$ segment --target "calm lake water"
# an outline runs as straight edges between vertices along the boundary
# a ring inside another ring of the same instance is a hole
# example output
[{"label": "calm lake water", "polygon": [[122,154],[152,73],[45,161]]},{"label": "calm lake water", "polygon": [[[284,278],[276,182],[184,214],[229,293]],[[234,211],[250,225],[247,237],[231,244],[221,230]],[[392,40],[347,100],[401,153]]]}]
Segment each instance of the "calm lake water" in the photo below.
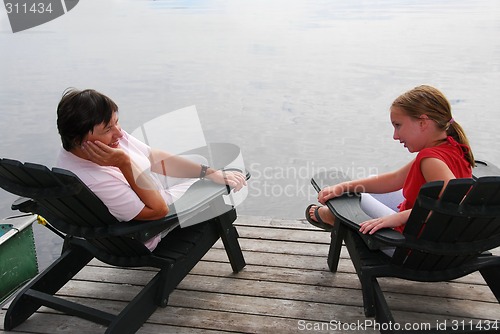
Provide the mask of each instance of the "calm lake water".
[{"label": "calm lake water", "polygon": [[[153,118],[195,104],[207,142],[231,142],[241,147],[247,168],[252,174],[248,197],[238,209],[240,214],[270,216],[282,218],[302,218],[304,209],[316,197],[308,181],[314,172],[325,167],[341,168],[355,178],[394,169],[413,158],[393,137],[387,107],[399,94],[421,83],[432,84],[442,90],[452,102],[454,117],[466,130],[476,156],[500,165],[498,124],[500,120],[500,1],[494,0],[398,0],[218,1],[84,0],[64,16],[35,28],[12,34],[5,9],[0,9],[0,96],[1,156],[53,166],[59,144],[55,121],[55,110],[62,93],[67,87],[94,88],[112,97],[119,106],[121,126],[130,131]],[[36,240],[42,268],[60,251],[60,241],[42,227],[36,226]],[[15,197],[0,190],[0,213],[5,217],[13,214],[9,207]],[[177,130],[185,124],[172,124]]]}]

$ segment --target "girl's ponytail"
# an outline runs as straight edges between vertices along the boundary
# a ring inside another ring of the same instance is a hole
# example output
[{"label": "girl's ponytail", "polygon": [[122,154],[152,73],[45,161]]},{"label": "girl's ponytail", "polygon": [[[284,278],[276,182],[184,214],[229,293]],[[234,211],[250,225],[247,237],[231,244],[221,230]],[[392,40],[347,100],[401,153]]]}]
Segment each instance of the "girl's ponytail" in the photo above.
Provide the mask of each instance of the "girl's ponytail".
[{"label": "girl's ponytail", "polygon": [[464,153],[466,160],[470,163],[471,167],[475,167],[475,162],[473,154],[468,140],[462,127],[452,118],[449,123],[446,131],[448,135],[455,139],[458,143],[462,145],[462,149]]}]

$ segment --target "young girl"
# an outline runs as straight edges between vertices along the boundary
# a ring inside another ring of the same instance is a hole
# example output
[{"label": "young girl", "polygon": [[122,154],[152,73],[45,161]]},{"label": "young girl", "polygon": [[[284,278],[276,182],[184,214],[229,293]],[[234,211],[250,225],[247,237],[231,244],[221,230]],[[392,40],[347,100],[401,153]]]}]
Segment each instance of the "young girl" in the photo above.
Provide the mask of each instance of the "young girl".
[{"label": "young girl", "polygon": [[[452,117],[450,104],[444,95],[434,87],[423,85],[415,88],[399,96],[392,104],[390,110],[390,117],[394,130],[393,138],[400,141],[410,152],[419,152],[414,160],[397,170],[376,176],[342,183],[324,188],[319,192],[318,200],[321,204],[346,192],[364,190],[361,199],[361,206],[372,219],[361,224],[360,232],[372,234],[383,228],[392,228],[402,233],[421,186],[428,182],[439,180],[445,181],[445,186],[449,180],[457,178],[471,178],[474,164],[474,158],[465,134],[461,126]],[[306,210],[306,218],[311,224],[329,231],[334,223],[334,217],[327,207],[310,204]],[[375,194],[386,194],[391,198],[400,196],[401,201],[397,208],[390,208],[383,196],[378,196]]]}]

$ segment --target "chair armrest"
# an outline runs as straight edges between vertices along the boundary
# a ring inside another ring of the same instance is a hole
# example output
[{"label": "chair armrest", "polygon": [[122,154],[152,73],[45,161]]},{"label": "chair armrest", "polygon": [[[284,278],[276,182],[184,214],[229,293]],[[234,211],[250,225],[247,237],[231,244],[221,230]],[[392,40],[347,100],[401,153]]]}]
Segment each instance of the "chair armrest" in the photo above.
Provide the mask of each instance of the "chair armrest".
[{"label": "chair armrest", "polygon": [[166,217],[157,220],[145,221],[134,220],[126,222],[122,222],[110,226],[107,230],[109,235],[114,236],[128,236],[138,240],[144,242],[152,238],[159,233],[167,231],[169,232],[179,226],[179,221],[176,213],[171,211]]},{"label": "chair armrest", "polygon": [[[360,194],[349,193],[327,201],[326,205],[338,220],[343,224],[351,229],[358,231],[361,223],[372,218],[363,211],[360,205]],[[371,235],[366,235],[358,232],[370,249],[378,249],[384,246],[397,246],[405,243],[405,236],[391,229],[387,228],[378,231]],[[327,186],[333,185],[350,180],[348,176],[341,172],[336,170],[329,170],[316,173],[311,180],[312,185],[318,192]]]},{"label": "chair armrest", "polygon": [[11,206],[12,211],[13,210],[19,210],[20,212],[29,213],[33,213],[36,206],[36,202],[30,198],[24,197],[20,197],[14,201]]},{"label": "chair armrest", "polygon": [[337,220],[346,226],[358,232],[367,245],[371,249],[380,249],[381,247],[394,246],[398,246],[404,244],[406,240],[405,236],[402,234],[389,228],[382,229],[371,235],[363,234],[359,232],[360,224],[372,218],[363,211],[360,205],[360,195],[356,194],[345,194],[343,196],[329,200],[326,204]]},{"label": "chair armrest", "polygon": [[484,160],[475,160],[476,165],[473,169],[473,174],[474,178],[477,178],[485,176],[500,176],[500,168],[489,162]]},{"label": "chair armrest", "polygon": [[[130,236],[143,242],[153,237],[159,233],[172,230],[180,225],[180,221],[185,221],[195,216],[199,216],[200,212],[210,209],[213,201],[219,197],[228,193],[226,186],[214,183],[208,180],[199,180],[192,185],[181,198],[169,206],[169,212],[167,216],[159,220],[147,221],[142,221],[134,220],[112,225],[108,228],[108,234],[115,236]],[[200,221],[195,223],[202,223]]]}]

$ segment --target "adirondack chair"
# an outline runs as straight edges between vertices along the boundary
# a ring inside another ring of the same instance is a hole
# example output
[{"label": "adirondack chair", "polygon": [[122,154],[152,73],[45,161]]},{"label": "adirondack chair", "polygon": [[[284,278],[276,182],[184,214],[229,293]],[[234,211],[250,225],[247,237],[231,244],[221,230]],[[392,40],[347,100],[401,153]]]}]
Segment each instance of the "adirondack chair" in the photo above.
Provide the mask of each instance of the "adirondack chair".
[{"label": "adirondack chair", "polygon": [[[433,282],[452,280],[479,271],[498,301],[500,302],[500,256],[495,256],[487,251],[500,246],[500,176],[482,176],[485,175],[500,175],[500,169],[479,161],[475,174],[480,178],[450,180],[440,199],[438,197],[443,187],[443,181],[426,183],[421,189],[414,207],[402,234],[390,229],[379,230],[372,235],[364,235],[358,232],[359,224],[371,218],[361,209],[359,194],[347,194],[327,202],[327,206],[336,217],[328,258],[328,266],[332,272],[336,272],[339,260],[342,241],[344,241],[362,286],[364,312],[367,317],[375,316],[376,321],[380,324],[394,324],[395,320],[377,280],[380,277],[395,277],[412,281]],[[349,180],[348,176],[333,170],[319,173],[312,178],[312,183],[317,191],[327,186]],[[382,332],[393,332],[394,327],[381,325]],[[388,246],[394,252],[392,256],[387,253]],[[498,330],[498,326],[490,328]]]},{"label": "adirondack chair", "polygon": [[[228,194],[228,187],[204,180],[197,181],[171,208],[170,213],[163,219],[155,221],[141,221],[119,222],[111,215],[106,207],[75,175],[66,170],[54,168],[50,171],[46,166],[6,159],[0,159],[0,186],[11,193],[28,198],[13,203],[13,209],[38,214],[44,217],[52,227],[66,235],[61,256],[45,270],[32,280],[13,300],[5,316],[5,329],[9,330],[19,325],[34,313],[42,305],[107,326],[107,333],[131,333],[137,331],[156,309],[167,305],[169,295],[181,281],[220,237],[223,242],[234,273],[240,271],[246,264],[237,239],[238,233],[232,224],[236,217],[234,206],[225,204],[223,196]],[[134,299],[118,314],[112,314],[64,299],[54,294],[91,261],[94,257],[103,262],[118,267],[158,267],[158,272]],[[229,144],[215,144],[190,153],[210,153],[222,159],[211,159],[214,165],[227,165],[227,156],[240,150]],[[152,253],[142,243],[163,230],[171,230]],[[187,227],[181,228],[178,221],[183,221]]]}]

